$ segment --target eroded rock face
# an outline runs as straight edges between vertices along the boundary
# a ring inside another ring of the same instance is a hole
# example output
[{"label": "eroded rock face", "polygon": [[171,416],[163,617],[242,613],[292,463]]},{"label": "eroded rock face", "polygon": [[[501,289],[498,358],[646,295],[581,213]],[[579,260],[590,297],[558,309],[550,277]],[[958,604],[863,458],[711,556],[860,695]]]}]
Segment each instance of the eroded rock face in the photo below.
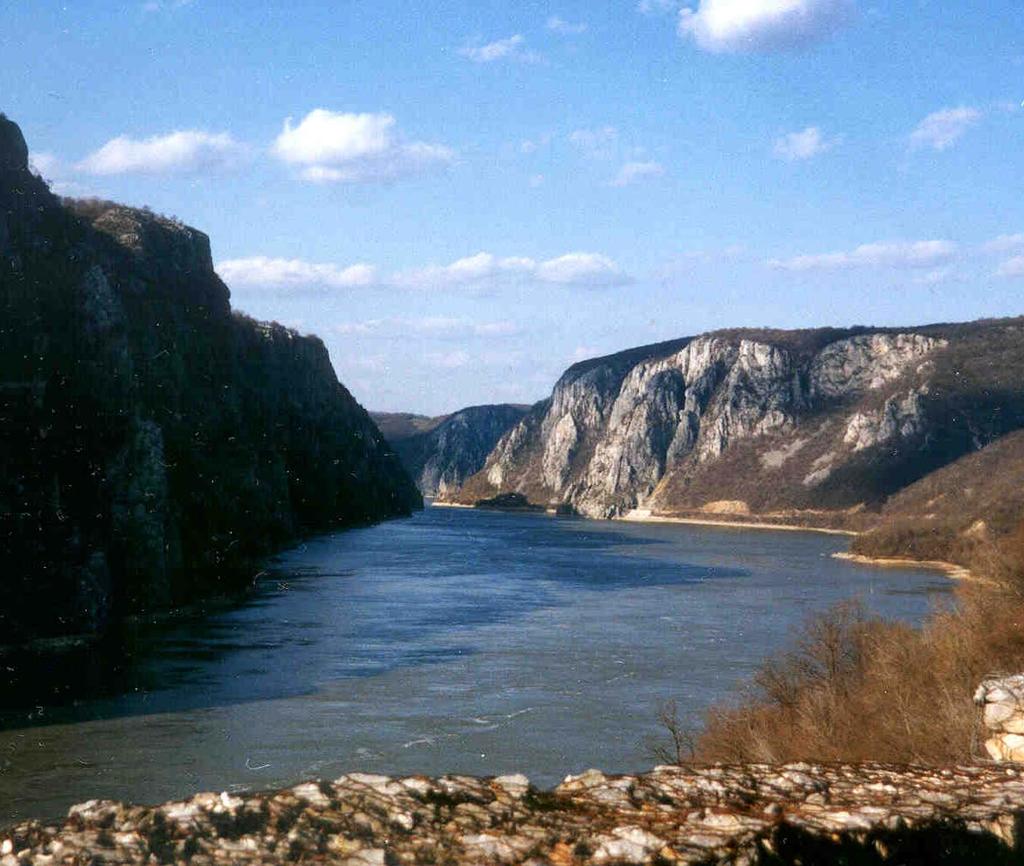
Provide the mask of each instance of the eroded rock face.
[{"label": "eroded rock face", "polygon": [[[539,405],[498,443],[482,472],[467,483],[462,502],[516,490],[545,505],[567,504],[588,517],[616,517],[638,508],[662,513],[703,509],[708,502],[725,500],[751,503],[751,492],[768,499],[752,479],[761,472],[777,508],[817,508],[825,497],[829,507],[851,508],[870,496],[885,496],[885,479],[871,479],[861,457],[884,451],[887,459],[910,464],[928,444],[931,360],[949,346],[948,337],[932,332],[838,333],[815,343],[814,332],[725,332],[593,361],[570,369],[556,385],[549,401]],[[760,502],[749,505],[753,514],[764,509]],[[849,473],[859,473],[855,484],[849,484]],[[827,497],[818,493],[830,484]]]},{"label": "eroded rock face", "polygon": [[457,492],[468,477],[479,471],[502,435],[524,417],[529,407],[507,404],[468,407],[443,418],[419,418],[420,426],[429,429],[417,430],[413,424],[406,424],[404,429],[387,421],[400,416],[374,415],[375,420],[380,419],[383,431],[424,496],[443,498]]},{"label": "eroded rock face", "polygon": [[257,795],[204,794],[156,807],[139,807],[94,800],[71,808],[67,820],[50,826],[31,821],[0,833],[0,866],[40,863],[238,863],[323,862],[345,864],[553,864],[802,864],[838,862],[912,864],[1012,863],[1024,856],[1019,827],[1024,816],[1024,776],[1018,769],[967,767],[936,769],[885,766],[789,764],[693,768],[663,767],[639,776],[607,776],[595,770],[569,777],[553,791],[537,792],[522,775],[482,779],[461,776],[393,778],[356,773],[331,782],[309,782],[273,793]]}]

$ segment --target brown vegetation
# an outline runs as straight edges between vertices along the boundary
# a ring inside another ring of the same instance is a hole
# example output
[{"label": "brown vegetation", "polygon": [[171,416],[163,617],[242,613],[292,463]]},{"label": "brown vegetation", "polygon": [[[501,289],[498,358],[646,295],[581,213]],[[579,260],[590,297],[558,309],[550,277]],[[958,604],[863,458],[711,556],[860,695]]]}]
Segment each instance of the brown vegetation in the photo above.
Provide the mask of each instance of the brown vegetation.
[{"label": "brown vegetation", "polygon": [[878,526],[854,540],[851,551],[867,556],[943,560],[963,565],[980,574],[990,574],[1001,581],[1007,579],[1005,563],[1000,563],[1004,548],[1013,547],[1015,533],[1024,510],[1024,429],[1008,434],[930,474],[893,496],[884,506]]},{"label": "brown vegetation", "polygon": [[700,761],[878,760],[896,762],[953,763],[978,759],[979,717],[972,703],[972,692],[986,675],[1024,670],[1024,527],[1023,523],[1001,543],[975,547],[974,562],[992,583],[962,585],[953,607],[935,612],[922,629],[868,617],[862,607],[849,601],[809,621],[794,647],[766,661],[741,700],[733,705],[715,707],[708,713],[694,753]]}]

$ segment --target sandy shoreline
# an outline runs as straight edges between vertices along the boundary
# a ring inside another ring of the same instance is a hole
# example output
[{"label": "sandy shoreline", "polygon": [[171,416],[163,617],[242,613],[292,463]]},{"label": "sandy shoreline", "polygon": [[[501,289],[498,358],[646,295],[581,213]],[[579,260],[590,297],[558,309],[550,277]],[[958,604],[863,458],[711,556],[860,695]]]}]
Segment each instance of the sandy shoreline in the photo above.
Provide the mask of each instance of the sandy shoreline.
[{"label": "sandy shoreline", "polygon": [[[642,513],[630,512],[620,517],[610,518],[612,522],[666,523],[731,528],[799,532],[811,532],[835,535],[854,536],[858,534],[854,531],[820,527],[761,522],[728,521],[708,518],[659,516]],[[462,508],[473,508],[476,506],[459,503],[432,501],[431,507]],[[549,509],[546,513],[553,514],[554,510]]]},{"label": "sandy shoreline", "polygon": [[708,518],[659,516],[646,514],[639,515],[628,513],[617,519],[626,522],[683,524],[703,526],[746,529],[798,532],[813,532],[833,535],[856,536],[857,532],[831,528],[761,522],[728,521]]},{"label": "sandy shoreline", "polygon": [[919,560],[907,558],[891,557],[874,557],[848,552],[837,552],[832,554],[833,558],[869,566],[894,568],[905,567],[922,568],[945,572],[950,577],[957,580],[964,580],[981,581],[981,578],[976,577],[965,567],[949,562],[937,560]]}]

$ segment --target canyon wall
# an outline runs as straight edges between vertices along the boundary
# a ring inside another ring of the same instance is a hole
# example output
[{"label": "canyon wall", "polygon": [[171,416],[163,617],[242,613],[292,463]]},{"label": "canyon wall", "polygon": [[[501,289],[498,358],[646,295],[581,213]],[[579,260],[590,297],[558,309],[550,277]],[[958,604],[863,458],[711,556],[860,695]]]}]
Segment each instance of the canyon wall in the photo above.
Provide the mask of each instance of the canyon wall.
[{"label": "canyon wall", "polygon": [[633,350],[572,366],[557,382],[551,396],[502,437],[482,469],[452,499],[468,503],[514,491],[541,505],[569,507],[588,517],[713,514],[844,525],[859,529],[888,497],[914,481],[1024,425],[1024,321],[1019,319],[917,328],[790,331],[746,330],[723,331]]},{"label": "canyon wall", "polygon": [[502,435],[524,417],[529,407],[505,404],[469,407],[439,418],[428,418],[406,414],[371,413],[424,496],[445,497],[457,492],[468,477],[479,471]]},{"label": "canyon wall", "polygon": [[254,578],[261,556],[306,533],[409,513],[422,504],[419,494],[367,414],[337,380],[323,342],[275,324],[259,323],[231,311],[228,289],[214,273],[208,236],[175,220],[102,201],[61,201],[29,170],[25,140],[16,125],[0,115],[0,550],[5,558],[0,580],[0,644],[98,630],[123,613],[161,608],[212,593],[234,590]]}]

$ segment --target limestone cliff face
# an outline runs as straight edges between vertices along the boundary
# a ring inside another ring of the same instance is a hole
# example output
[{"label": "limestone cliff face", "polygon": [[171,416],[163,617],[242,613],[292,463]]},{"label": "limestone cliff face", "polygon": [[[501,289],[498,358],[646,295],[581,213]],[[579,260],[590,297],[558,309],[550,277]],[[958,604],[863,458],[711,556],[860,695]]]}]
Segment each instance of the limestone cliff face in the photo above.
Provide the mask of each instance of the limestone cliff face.
[{"label": "limestone cliff face", "polygon": [[520,492],[538,504],[571,506],[588,517],[615,517],[640,508],[663,514],[694,511],[776,513],[804,510],[841,511],[874,504],[924,474],[1024,423],[1024,385],[1011,383],[999,363],[1024,368],[1024,327],[1019,320],[901,330],[741,331],[719,332],[598,359],[568,369],[550,396],[501,439],[478,475],[469,479],[457,498],[467,502],[504,492]]},{"label": "limestone cliff face", "polygon": [[458,491],[466,479],[481,469],[488,455],[505,432],[524,417],[529,407],[505,404],[470,407],[440,418],[425,418],[418,416],[371,413],[424,496],[445,497]]},{"label": "limestone cliff face", "polygon": [[123,612],[151,609],[238,586],[253,576],[258,557],[303,533],[406,513],[420,504],[418,493],[366,413],[337,380],[320,340],[231,313],[228,290],[214,272],[207,235],[169,219],[106,202],[60,202],[28,168],[26,145],[17,126],[0,115],[0,548],[5,560],[0,576],[0,643],[97,629]]}]

